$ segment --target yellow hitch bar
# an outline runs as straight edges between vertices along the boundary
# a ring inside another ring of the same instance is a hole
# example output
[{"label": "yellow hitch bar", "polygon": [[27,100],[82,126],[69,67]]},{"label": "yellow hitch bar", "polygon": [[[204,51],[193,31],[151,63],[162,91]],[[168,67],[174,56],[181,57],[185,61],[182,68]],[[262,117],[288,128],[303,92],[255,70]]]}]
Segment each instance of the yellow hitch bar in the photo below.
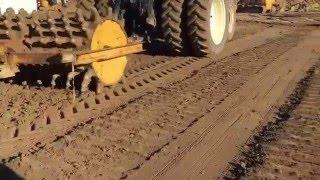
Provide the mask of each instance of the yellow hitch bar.
[{"label": "yellow hitch bar", "polygon": [[75,59],[76,59],[75,64],[76,65],[81,65],[90,64],[94,62],[106,61],[120,57],[125,56],[136,53],[144,52],[144,48],[142,43],[135,43],[133,44],[129,44],[125,46],[109,48],[106,48],[98,50],[81,52],[77,53]]},{"label": "yellow hitch bar", "polygon": [[17,53],[9,50],[4,47],[0,46],[0,56],[2,59],[3,63],[0,67],[0,79],[14,76],[18,70],[17,66],[20,64],[34,64],[64,64],[71,63],[76,66],[87,65],[92,65],[98,63],[105,62],[106,66],[110,67],[109,72],[101,71],[100,80],[103,75],[110,79],[103,82],[106,84],[110,84],[114,83],[118,80],[118,76],[122,75],[122,68],[118,65],[122,59],[128,55],[145,51],[143,43],[139,42],[134,43],[130,43],[124,46],[104,48],[98,50],[94,50],[75,52],[69,51],[71,52],[52,51],[37,53]]},{"label": "yellow hitch bar", "polygon": [[[96,62],[106,61],[125,56],[132,54],[143,52],[145,51],[143,43],[133,43],[123,46],[109,48],[105,48],[97,50],[92,50],[76,52],[63,52],[55,51],[51,52],[25,53],[7,52],[7,48],[0,46],[0,57],[6,57],[10,64],[49,64],[54,63],[52,64],[65,63],[74,63],[74,65],[83,65],[90,64]],[[60,56],[62,60],[58,60],[59,58],[54,61],[52,57],[58,57]]]}]

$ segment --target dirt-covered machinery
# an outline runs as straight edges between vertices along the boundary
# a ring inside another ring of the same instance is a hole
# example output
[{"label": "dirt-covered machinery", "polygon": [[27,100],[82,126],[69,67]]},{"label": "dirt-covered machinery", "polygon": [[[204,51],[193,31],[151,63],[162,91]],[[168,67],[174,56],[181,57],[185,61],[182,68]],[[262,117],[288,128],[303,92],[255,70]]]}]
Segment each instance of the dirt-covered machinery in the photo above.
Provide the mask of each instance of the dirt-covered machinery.
[{"label": "dirt-covered machinery", "polygon": [[[176,55],[207,56],[221,52],[227,40],[232,38],[234,32],[236,4],[234,0],[85,0],[65,2],[55,5],[56,1],[41,0],[39,4],[46,7],[28,14],[23,8],[17,13],[12,9],[8,9],[0,16],[0,46],[1,54],[0,79],[13,77],[25,66],[48,66],[59,73],[61,65],[70,70],[65,77],[68,88],[77,75],[82,77],[82,90],[86,90],[92,79],[97,79],[105,85],[111,85],[116,83],[121,79],[128,60],[127,55],[147,50],[148,44],[158,41],[166,45],[167,52]],[[51,82],[54,86],[56,80],[62,76],[58,73],[53,73]],[[49,8],[53,5],[60,8]]]},{"label": "dirt-covered machinery", "polygon": [[305,12],[308,11],[312,11],[319,7],[319,0],[239,0],[238,3],[238,11],[241,12],[245,12],[272,13],[279,13],[288,11],[292,11],[296,12],[297,11],[301,11]]}]

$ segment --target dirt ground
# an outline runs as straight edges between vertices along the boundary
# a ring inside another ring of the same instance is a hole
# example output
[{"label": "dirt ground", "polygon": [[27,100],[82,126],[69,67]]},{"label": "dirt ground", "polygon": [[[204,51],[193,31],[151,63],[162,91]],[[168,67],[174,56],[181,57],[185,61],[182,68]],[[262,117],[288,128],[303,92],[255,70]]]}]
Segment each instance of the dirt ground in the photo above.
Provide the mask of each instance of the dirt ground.
[{"label": "dirt ground", "polygon": [[319,77],[320,79],[319,63],[309,70],[307,77],[300,81],[293,94],[288,98],[288,102],[280,107],[276,117],[274,121],[263,127],[259,133],[255,135],[252,142],[248,143],[248,150],[243,152],[242,158],[233,164],[233,167],[230,171],[230,175],[226,175],[227,179],[238,179],[242,178],[249,179],[318,179],[320,175],[319,166],[319,134],[320,94]]},{"label": "dirt ground", "polygon": [[279,131],[275,135],[275,141],[265,145],[266,151],[266,159],[263,166],[256,169],[255,172],[248,175],[248,179],[272,179],[276,178],[287,179],[318,179],[320,176],[320,157],[319,153],[320,149],[319,145],[320,141],[320,100],[319,96],[320,88],[319,84],[320,80],[319,66],[318,66],[314,75],[311,80],[310,85],[307,89],[306,95],[303,98],[301,103],[293,113],[288,121],[283,123]]},{"label": "dirt ground", "polygon": [[[132,56],[123,81],[114,87],[106,87],[100,95],[93,92],[82,94],[73,102],[72,91],[48,87],[26,86],[0,81],[0,160],[0,179],[14,178],[31,179],[197,179],[214,179],[223,177],[230,166],[228,162],[233,161],[259,127],[265,125],[293,90],[297,83],[320,58],[320,30],[318,26],[308,24],[310,17],[305,24],[288,24],[286,19],[275,20],[285,23],[266,23],[263,16],[259,22],[256,17],[251,23],[246,19],[238,22],[234,40],[228,42],[224,51],[219,55],[212,58],[176,57],[142,54]],[[267,171],[262,169],[251,175],[254,179]],[[319,174],[315,173],[313,177],[316,178]]]}]

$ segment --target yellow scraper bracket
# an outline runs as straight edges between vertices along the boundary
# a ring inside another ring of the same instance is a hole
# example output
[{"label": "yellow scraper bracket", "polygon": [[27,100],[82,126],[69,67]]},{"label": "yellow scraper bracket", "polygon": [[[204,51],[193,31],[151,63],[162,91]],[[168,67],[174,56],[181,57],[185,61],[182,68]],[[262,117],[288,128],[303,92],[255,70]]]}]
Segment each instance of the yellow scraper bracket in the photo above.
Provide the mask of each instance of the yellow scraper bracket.
[{"label": "yellow scraper bracket", "polygon": [[45,8],[49,8],[50,6],[50,4],[48,0],[40,0],[40,5]]},{"label": "yellow scraper bracket", "polygon": [[272,9],[273,3],[274,5],[274,0],[266,0],[265,3],[266,5],[266,9],[267,11]]}]

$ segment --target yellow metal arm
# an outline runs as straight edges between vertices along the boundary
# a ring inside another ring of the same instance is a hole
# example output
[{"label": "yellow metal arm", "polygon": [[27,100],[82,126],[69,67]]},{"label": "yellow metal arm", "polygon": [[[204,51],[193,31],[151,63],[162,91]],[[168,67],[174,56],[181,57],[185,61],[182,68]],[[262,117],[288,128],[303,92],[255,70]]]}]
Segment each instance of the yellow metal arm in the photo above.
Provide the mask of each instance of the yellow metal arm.
[{"label": "yellow metal arm", "polygon": [[138,43],[136,44],[129,44],[125,46],[118,47],[106,48],[99,50],[85,52],[81,52],[76,55],[76,63],[74,64],[79,65],[90,64],[94,62],[107,61],[113,59],[131,54],[142,52],[144,51],[143,45],[142,43]]}]

